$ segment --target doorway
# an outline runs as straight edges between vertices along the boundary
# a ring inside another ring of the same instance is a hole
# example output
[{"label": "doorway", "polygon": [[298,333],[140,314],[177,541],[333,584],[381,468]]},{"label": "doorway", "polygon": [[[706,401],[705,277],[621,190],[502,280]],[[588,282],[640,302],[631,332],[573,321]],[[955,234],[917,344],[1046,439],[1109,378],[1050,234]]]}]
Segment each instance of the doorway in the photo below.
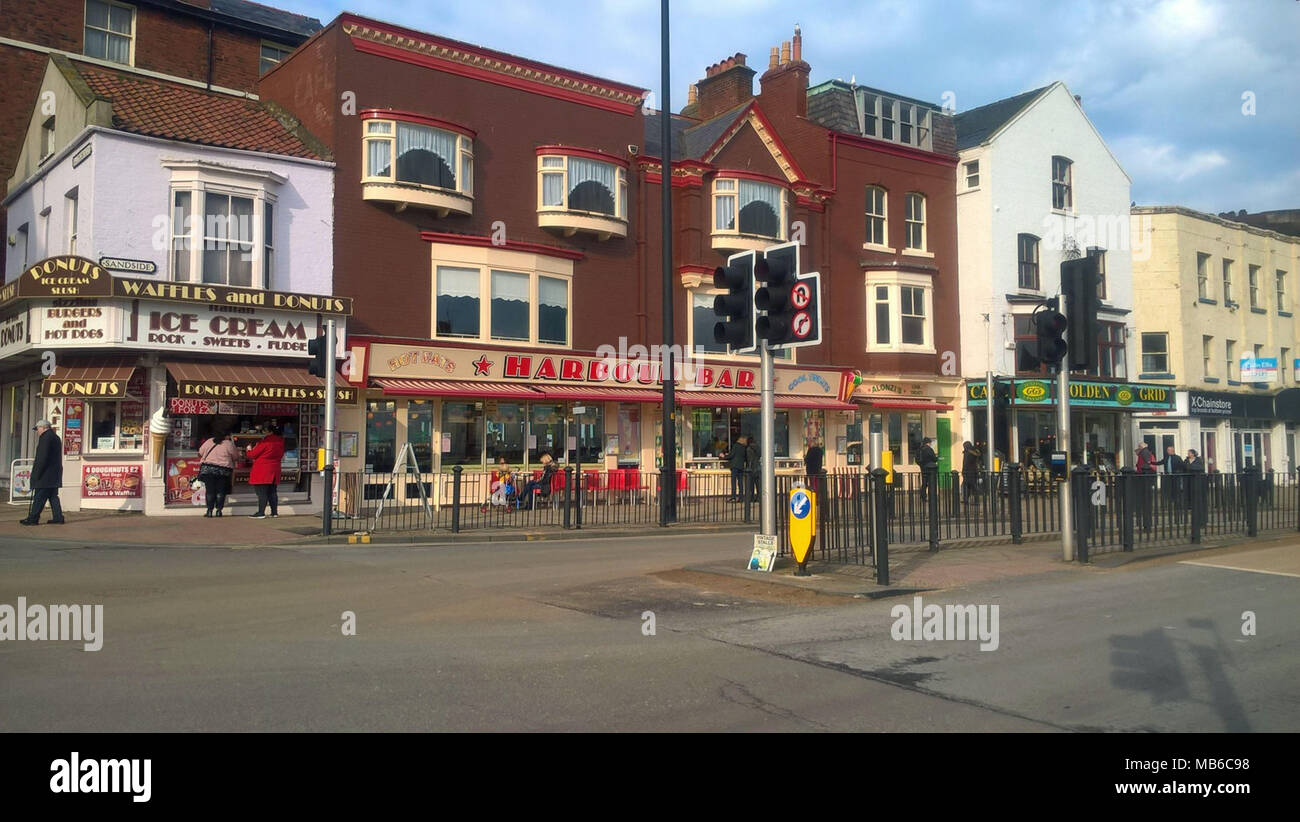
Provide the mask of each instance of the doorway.
[{"label": "doorway", "polygon": [[1261,471],[1269,471],[1271,464],[1271,455],[1269,451],[1269,438],[1267,433],[1258,431],[1233,431],[1235,463],[1237,471],[1243,470],[1249,467],[1256,467]]}]

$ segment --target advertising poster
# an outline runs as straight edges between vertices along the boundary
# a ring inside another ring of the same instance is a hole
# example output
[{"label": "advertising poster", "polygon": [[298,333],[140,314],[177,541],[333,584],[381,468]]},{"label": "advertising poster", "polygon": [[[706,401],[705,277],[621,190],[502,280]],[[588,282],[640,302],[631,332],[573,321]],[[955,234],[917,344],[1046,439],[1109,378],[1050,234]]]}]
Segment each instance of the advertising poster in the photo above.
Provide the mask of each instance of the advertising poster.
[{"label": "advertising poster", "polygon": [[142,466],[138,464],[130,465],[114,465],[88,464],[83,466],[83,476],[82,489],[84,498],[139,498],[142,493]]},{"label": "advertising poster", "polygon": [[200,466],[200,460],[196,457],[168,458],[166,464],[165,504],[181,504],[192,503],[194,494],[191,485],[197,477]]},{"label": "advertising poster", "polygon": [[63,443],[65,455],[79,455],[82,451],[84,415],[85,406],[83,401],[79,399],[67,398],[65,405],[65,414]]}]

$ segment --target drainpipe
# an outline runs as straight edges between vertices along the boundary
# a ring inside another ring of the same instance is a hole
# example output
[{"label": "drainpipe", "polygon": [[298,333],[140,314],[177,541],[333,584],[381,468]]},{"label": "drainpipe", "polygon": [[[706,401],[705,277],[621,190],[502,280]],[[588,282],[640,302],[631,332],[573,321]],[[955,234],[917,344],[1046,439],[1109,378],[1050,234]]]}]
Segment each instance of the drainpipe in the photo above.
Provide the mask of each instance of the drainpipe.
[{"label": "drainpipe", "polygon": [[212,21],[209,21],[208,32],[207,61],[207,89],[211,90],[213,84],[214,62],[214,25]]}]

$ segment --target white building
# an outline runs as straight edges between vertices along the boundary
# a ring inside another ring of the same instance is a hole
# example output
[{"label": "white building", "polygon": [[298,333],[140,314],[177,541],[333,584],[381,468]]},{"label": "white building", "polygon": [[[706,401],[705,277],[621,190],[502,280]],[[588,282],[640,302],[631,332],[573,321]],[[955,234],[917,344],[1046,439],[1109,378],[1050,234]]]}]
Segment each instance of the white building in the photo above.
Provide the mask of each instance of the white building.
[{"label": "white building", "polygon": [[1015,401],[1015,413],[1000,401],[994,423],[996,450],[1018,460],[1021,445],[1030,440],[1043,455],[1055,448],[1054,393],[1043,369],[1018,371],[1018,341],[1033,340],[1030,316],[1039,304],[1060,294],[1060,262],[1087,254],[1100,256],[1102,272],[1098,367],[1087,376],[1077,375],[1081,386],[1072,417],[1072,453],[1079,457],[1098,449],[1109,455],[1130,451],[1129,394],[1121,389],[1133,375],[1129,343],[1132,333],[1133,286],[1129,229],[1130,180],[1067,86],[1057,83],[958,114],[956,120],[958,153],[957,205],[963,375],[967,380],[967,410],[962,423],[965,437],[979,443],[986,442],[986,372],[1019,381],[1007,389]]},{"label": "white building", "polygon": [[[64,441],[64,506],[167,513],[198,512],[190,488],[199,444],[216,430],[244,435],[236,444],[253,444],[270,420],[284,429],[287,453],[281,465],[285,507],[307,502],[324,393],[323,381],[307,373],[307,344],[331,317],[339,319],[340,340],[351,300],[332,296],[332,221],[333,165],[327,151],[290,118],[260,102],[52,55],[5,200],[10,235],[4,283],[0,295],[0,466],[16,487],[34,448],[33,421],[47,417]],[[235,474],[235,498],[242,504],[254,499],[241,468]]]}]

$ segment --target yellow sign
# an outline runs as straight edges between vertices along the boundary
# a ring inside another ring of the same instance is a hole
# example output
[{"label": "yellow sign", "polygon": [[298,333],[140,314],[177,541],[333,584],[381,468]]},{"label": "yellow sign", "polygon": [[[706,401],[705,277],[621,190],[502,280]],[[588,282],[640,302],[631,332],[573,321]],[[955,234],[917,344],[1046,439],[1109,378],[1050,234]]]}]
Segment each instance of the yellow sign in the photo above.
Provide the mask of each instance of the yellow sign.
[{"label": "yellow sign", "polygon": [[317,471],[323,471],[325,467],[325,448],[318,448],[317,455]]},{"label": "yellow sign", "polygon": [[816,495],[811,489],[797,487],[791,490],[789,500],[789,538],[795,561],[802,566],[807,562],[815,539],[816,505]]}]

